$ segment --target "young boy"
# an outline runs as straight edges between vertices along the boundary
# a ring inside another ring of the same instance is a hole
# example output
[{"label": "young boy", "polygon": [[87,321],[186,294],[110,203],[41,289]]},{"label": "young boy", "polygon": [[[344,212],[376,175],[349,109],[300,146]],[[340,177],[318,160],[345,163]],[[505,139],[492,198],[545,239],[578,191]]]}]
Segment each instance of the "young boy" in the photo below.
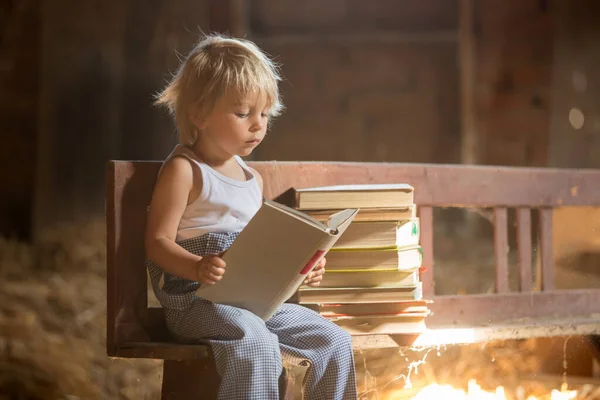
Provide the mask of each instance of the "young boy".
[{"label": "young boy", "polygon": [[[146,238],[147,263],[155,294],[165,309],[168,328],[178,340],[188,343],[210,341],[221,380],[218,399],[279,399],[278,380],[282,370],[282,358],[309,366],[304,382],[305,399],[357,399],[353,353],[350,335],[313,311],[294,304],[285,304],[266,322],[247,310],[210,302],[194,295],[199,285],[217,284],[228,269],[220,254],[226,250],[262,204],[262,178],[240,158],[249,155],[264,139],[270,120],[282,111],[278,86],[279,76],[276,66],[257,46],[248,41],[213,35],[202,39],[185,59],[177,73],[158,98],[157,103],[168,107],[175,117],[180,142],[163,164],[154,191],[148,218]],[[304,283],[315,286],[322,280],[325,263],[324,259]]]}]

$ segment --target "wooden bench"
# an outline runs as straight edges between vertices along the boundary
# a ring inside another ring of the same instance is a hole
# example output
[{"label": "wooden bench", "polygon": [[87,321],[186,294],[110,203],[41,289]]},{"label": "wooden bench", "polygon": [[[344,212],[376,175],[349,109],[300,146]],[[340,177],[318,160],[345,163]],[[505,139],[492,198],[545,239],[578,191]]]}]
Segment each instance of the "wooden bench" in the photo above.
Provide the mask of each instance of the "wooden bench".
[{"label": "wooden bench", "polygon": [[[422,277],[425,297],[435,300],[431,307],[434,314],[427,319],[428,331],[419,337],[399,335],[355,336],[354,340],[356,348],[471,342],[498,339],[577,334],[584,335],[600,333],[600,290],[554,290],[554,273],[552,247],[552,212],[555,207],[570,206],[600,205],[600,171],[590,170],[583,171],[569,170],[473,166],[364,163],[280,162],[255,162],[250,164],[264,177],[265,197],[275,198],[290,188],[339,184],[407,182],[415,187],[415,200],[419,207],[426,271]],[[162,309],[149,307],[143,243],[146,213],[160,162],[110,161],[107,170],[107,353],[115,357],[164,359],[163,398],[175,399],[214,398],[219,383],[209,347],[175,344],[166,330]],[[495,259],[495,294],[435,296],[433,244],[433,207],[493,207]],[[509,292],[507,254],[507,211],[510,207],[516,209],[519,275],[520,279],[519,292]],[[533,291],[531,244],[532,212],[538,213],[541,251],[541,291]],[[291,399],[294,388],[285,376],[282,380],[282,392]]]}]

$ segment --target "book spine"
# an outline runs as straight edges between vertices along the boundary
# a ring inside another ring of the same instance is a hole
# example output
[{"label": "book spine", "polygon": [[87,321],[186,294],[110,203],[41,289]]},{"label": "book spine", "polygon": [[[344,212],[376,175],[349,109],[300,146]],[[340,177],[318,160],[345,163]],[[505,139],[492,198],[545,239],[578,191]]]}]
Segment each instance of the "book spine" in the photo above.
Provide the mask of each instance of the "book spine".
[{"label": "book spine", "polygon": [[399,247],[396,245],[391,245],[389,246],[381,246],[377,247],[377,246],[354,247],[336,247],[329,250],[332,252],[352,252],[375,251],[398,251]]}]

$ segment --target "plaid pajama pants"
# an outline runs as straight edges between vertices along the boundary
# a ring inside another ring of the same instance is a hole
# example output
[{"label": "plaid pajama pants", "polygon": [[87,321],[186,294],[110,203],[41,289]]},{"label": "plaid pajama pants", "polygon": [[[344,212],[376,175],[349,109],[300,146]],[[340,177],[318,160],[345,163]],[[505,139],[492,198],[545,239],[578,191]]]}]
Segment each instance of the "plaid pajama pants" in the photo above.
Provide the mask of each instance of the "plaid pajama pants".
[{"label": "plaid pajama pants", "polygon": [[[166,310],[167,325],[177,340],[186,343],[210,343],[221,380],[219,391],[219,399],[233,400],[238,399],[274,400],[279,399],[278,380],[282,370],[282,359],[292,363],[309,366],[304,381],[304,398],[317,400],[348,400],[357,398],[353,350],[350,336],[342,329],[313,311],[295,304],[283,304],[270,319],[266,322],[247,310],[210,302],[193,295],[198,283],[168,275],[151,262],[147,262],[155,294]],[[199,255],[219,253],[227,249],[238,233],[209,234],[179,242],[187,250]],[[164,285],[159,281],[164,278]]]}]

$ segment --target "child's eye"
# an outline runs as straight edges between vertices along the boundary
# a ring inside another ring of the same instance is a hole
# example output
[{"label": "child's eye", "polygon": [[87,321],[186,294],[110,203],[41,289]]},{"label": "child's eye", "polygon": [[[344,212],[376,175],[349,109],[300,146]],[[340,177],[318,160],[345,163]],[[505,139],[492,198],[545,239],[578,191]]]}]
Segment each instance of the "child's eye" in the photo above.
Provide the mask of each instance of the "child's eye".
[{"label": "child's eye", "polygon": [[266,118],[270,117],[269,116],[269,114],[265,113],[261,113],[261,117]]},{"label": "child's eye", "polygon": [[235,115],[241,118],[247,118],[249,114],[247,113],[235,113]]}]

